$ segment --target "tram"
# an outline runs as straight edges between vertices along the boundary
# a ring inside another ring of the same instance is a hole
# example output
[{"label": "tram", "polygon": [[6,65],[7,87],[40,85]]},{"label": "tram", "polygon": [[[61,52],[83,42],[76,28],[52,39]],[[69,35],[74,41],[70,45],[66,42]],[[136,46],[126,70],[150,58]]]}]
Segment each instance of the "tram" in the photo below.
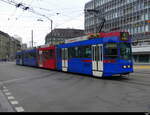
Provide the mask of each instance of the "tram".
[{"label": "tram", "polygon": [[61,45],[58,45],[58,49],[57,60],[58,60],[57,65],[57,69],[60,70],[67,72],[70,72],[84,74],[90,75],[98,77],[105,77],[117,75],[121,75],[128,74],[132,72],[133,72],[132,52],[131,49],[131,39],[128,33],[126,32],[112,32],[110,33],[100,33],[95,36],[97,37],[91,37],[86,40],[73,42],[70,39],[70,44],[69,42],[65,44]]},{"label": "tram", "polygon": [[[64,44],[61,44],[53,46],[41,46],[37,48],[23,51],[20,55],[19,51],[16,55],[22,57],[22,64],[28,66],[32,66],[42,68],[50,69],[67,72],[90,75],[97,77],[107,77],[119,75],[127,75],[133,72],[132,50],[131,47],[131,40],[130,36],[128,32],[112,32],[108,33],[102,33],[92,34],[85,36],[66,40]],[[16,63],[17,65],[19,59],[17,57]]]}]

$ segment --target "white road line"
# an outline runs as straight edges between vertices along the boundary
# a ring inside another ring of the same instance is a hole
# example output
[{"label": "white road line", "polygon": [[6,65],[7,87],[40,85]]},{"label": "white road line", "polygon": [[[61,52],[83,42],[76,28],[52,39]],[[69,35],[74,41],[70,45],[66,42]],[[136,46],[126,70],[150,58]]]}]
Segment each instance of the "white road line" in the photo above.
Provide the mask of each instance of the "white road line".
[{"label": "white road line", "polygon": [[[15,99],[12,95],[11,97],[11,93],[7,91],[9,91],[4,85],[3,87],[3,92],[4,92],[6,96],[9,96],[7,97],[11,104],[15,106],[19,104],[19,102],[15,100]],[[17,112],[23,112],[26,111],[22,108],[24,107],[14,107]],[[1,81],[0,84],[2,84]],[[12,100],[14,101],[11,101]]]},{"label": "white road line", "polygon": [[3,81],[3,83],[8,83],[15,82],[21,80],[28,79],[26,78],[21,78],[17,79],[14,79],[6,81]]},{"label": "white road line", "polygon": [[13,96],[8,96],[9,101],[10,100],[15,99]]},{"label": "white road line", "polygon": [[4,86],[3,87],[4,89],[8,89]]},{"label": "white road line", "polygon": [[10,101],[11,104],[14,105],[18,104],[20,102],[16,101]]},{"label": "white road line", "polygon": [[8,89],[5,89],[2,91],[7,92],[8,92]]},{"label": "white road line", "polygon": [[10,96],[11,94],[12,93],[9,92],[5,93],[5,95]]},{"label": "white road line", "polygon": [[23,107],[15,107],[15,110],[18,112],[24,112],[24,111]]}]

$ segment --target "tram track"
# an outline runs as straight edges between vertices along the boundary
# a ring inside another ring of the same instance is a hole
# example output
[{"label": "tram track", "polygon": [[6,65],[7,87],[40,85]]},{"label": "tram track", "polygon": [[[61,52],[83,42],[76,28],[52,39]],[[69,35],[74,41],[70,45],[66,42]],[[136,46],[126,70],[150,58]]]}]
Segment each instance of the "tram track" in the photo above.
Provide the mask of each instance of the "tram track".
[{"label": "tram track", "polygon": [[121,80],[121,79],[116,81],[116,82],[121,83],[127,84],[138,85],[146,86],[150,86],[150,81],[139,79],[139,76],[137,80],[134,76],[134,78],[126,78],[125,80]]},{"label": "tram track", "polygon": [[139,74],[140,72],[137,73],[138,72],[130,74],[130,76],[129,77],[125,76],[121,77],[118,76],[114,77],[105,79],[108,80],[115,82],[114,83],[124,84],[139,85],[146,86],[147,87],[148,86],[149,88],[150,84],[150,77],[147,75],[150,75],[146,73],[145,75],[147,76],[144,76],[144,72],[143,74],[141,71],[141,74]]},{"label": "tram track", "polygon": [[149,74],[150,74],[150,73],[145,72],[147,73],[143,72],[137,72],[135,73],[142,74],[147,74],[145,75]]},{"label": "tram track", "polygon": [[124,81],[126,82],[122,81],[120,82],[126,83],[130,83],[131,84],[132,83],[133,84],[145,86],[150,86],[150,84],[145,83],[145,81],[143,82],[131,81]]}]

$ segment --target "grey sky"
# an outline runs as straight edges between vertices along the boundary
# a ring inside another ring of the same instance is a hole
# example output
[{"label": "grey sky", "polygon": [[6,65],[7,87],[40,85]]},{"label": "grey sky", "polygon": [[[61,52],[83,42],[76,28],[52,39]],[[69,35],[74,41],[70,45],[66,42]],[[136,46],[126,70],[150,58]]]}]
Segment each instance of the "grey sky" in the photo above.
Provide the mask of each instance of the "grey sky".
[{"label": "grey sky", "polygon": [[[28,45],[30,40],[31,42],[31,31],[33,28],[34,34],[34,42],[36,42],[36,45],[40,45],[44,44],[44,40],[45,36],[49,31],[50,33],[50,21],[45,18],[34,14],[28,11],[23,11],[22,9],[16,8],[16,7],[3,2],[0,0],[0,30],[6,32],[11,35],[15,35],[15,34],[23,38],[23,43],[28,43]],[[14,0],[19,3],[21,2],[24,3],[32,8],[37,12],[38,12],[47,16],[51,19],[53,20],[54,24],[53,23],[53,28],[71,28],[84,29],[84,6],[86,2],[91,1],[89,0]],[[37,19],[42,19],[43,21],[44,22],[37,21]]]}]

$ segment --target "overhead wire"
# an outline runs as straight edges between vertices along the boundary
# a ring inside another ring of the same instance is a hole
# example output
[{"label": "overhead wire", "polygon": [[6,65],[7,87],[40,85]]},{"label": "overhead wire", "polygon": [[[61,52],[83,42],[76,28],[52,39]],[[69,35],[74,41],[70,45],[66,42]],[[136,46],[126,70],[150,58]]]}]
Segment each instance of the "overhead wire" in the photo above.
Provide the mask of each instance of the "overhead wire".
[{"label": "overhead wire", "polygon": [[67,23],[77,19],[78,17],[79,19],[79,15],[80,17],[83,13],[83,12],[79,14],[75,17],[65,20],[64,23],[58,24],[60,25],[55,26],[55,28],[59,26],[64,25]]},{"label": "overhead wire", "polygon": [[[32,3],[29,5],[28,3],[28,5],[24,3],[23,2],[22,4],[23,0],[20,2],[22,5],[23,7],[18,7],[21,8],[25,11],[27,10],[28,11],[36,15],[39,15],[40,17],[44,17],[48,19],[49,17],[44,14],[41,13],[34,10],[35,7],[32,6],[31,8],[31,4],[33,3],[33,0],[29,3]],[[64,22],[65,23],[57,24],[58,25],[54,27],[57,27],[63,25],[76,19],[77,18],[78,18],[78,16],[79,16],[83,15],[80,13],[79,15],[74,18],[75,16],[73,18],[67,19],[67,22],[65,19]],[[17,2],[10,0],[12,1],[7,0],[9,1],[4,0],[0,0],[1,1],[8,3],[15,6],[18,4]],[[72,13],[76,14],[74,13],[78,13],[73,9],[71,7],[70,11],[71,13],[71,16],[70,15],[70,14],[68,15],[67,16],[64,12],[63,15],[63,16],[67,17],[71,17],[72,16],[73,14]],[[40,10],[44,10],[48,12],[53,11],[45,8],[41,8],[39,7]],[[29,8],[28,9],[24,9],[25,6],[25,8]],[[70,8],[66,8],[66,10],[68,9]],[[71,10],[74,11],[74,12],[72,12],[71,11]],[[82,10],[77,10],[80,11]]]}]

